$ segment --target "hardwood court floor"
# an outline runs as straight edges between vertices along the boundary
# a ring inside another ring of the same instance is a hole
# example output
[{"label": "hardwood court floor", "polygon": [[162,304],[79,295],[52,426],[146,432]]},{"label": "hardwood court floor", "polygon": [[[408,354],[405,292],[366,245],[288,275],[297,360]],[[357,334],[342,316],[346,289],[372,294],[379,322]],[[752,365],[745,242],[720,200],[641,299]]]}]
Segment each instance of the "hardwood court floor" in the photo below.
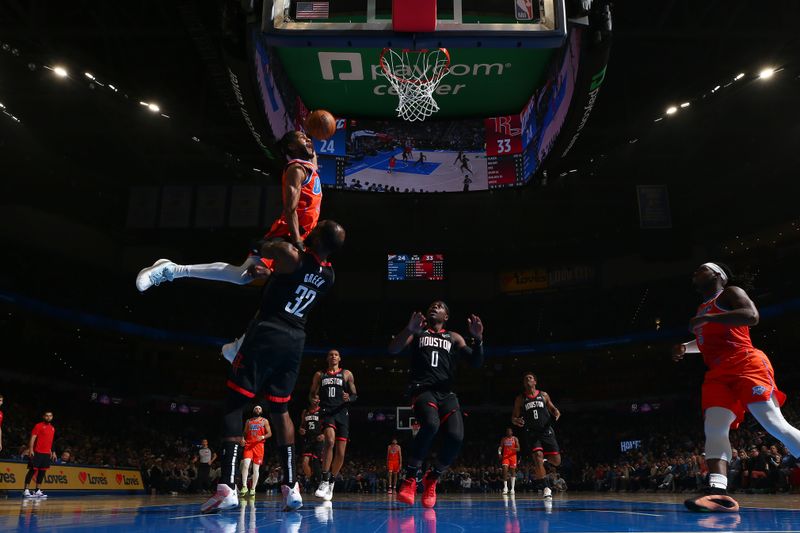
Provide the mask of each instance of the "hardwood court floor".
[{"label": "hardwood court floor", "polygon": [[498,495],[442,495],[435,509],[424,509],[418,504],[410,509],[386,495],[337,495],[334,501],[328,504],[306,496],[304,507],[297,513],[282,513],[277,496],[260,495],[254,500],[242,501],[239,508],[213,515],[200,515],[198,505],[204,498],[184,496],[61,496],[53,493],[48,500],[40,501],[15,498],[0,500],[0,531],[163,532],[284,532],[288,533],[321,532],[459,533],[466,532],[547,533],[580,532],[673,533],[723,530],[756,533],[800,533],[800,495],[739,495],[742,512],[735,514],[696,514],[687,512],[682,505],[683,495],[641,494],[603,494],[569,493],[554,498],[551,504],[527,494],[505,497]]}]

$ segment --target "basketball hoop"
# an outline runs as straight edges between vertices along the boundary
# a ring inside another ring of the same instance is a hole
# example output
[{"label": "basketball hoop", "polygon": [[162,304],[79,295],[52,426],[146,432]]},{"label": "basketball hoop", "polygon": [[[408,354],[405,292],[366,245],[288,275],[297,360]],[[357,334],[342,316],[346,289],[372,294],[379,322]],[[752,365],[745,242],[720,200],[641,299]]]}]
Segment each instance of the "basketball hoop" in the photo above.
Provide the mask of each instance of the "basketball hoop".
[{"label": "basketball hoop", "polygon": [[398,51],[385,47],[380,54],[380,62],[382,72],[398,95],[399,101],[396,111],[399,117],[409,122],[422,121],[440,109],[432,95],[445,75],[449,72],[450,58],[449,53],[446,48],[415,50],[405,49]]}]

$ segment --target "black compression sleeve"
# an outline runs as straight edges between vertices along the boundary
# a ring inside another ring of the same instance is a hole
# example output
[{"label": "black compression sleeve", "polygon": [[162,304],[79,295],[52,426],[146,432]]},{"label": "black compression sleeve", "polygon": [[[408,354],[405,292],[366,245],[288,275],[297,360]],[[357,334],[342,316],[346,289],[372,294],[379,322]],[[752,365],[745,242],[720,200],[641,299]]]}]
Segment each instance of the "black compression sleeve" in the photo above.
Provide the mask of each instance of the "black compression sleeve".
[{"label": "black compression sleeve", "polygon": [[482,366],[484,360],[483,341],[475,341],[474,339],[471,347],[467,345],[460,351],[473,367],[478,368]]}]

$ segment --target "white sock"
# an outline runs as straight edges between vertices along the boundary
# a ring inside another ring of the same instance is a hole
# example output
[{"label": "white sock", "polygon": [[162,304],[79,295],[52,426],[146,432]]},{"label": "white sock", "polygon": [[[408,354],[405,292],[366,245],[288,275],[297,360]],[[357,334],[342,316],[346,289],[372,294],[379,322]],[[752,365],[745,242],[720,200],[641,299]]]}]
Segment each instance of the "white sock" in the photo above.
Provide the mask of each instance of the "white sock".
[{"label": "white sock", "polygon": [[727,484],[728,480],[726,475],[714,473],[710,473],[709,476],[709,481],[710,487],[715,488],[719,488],[725,490],[727,489]]},{"label": "white sock", "polygon": [[506,480],[504,480],[503,484],[503,488],[506,489],[508,488],[508,481]]},{"label": "white sock", "polygon": [[242,487],[243,489],[247,489],[248,474],[249,474],[250,459],[243,459],[241,465]]},{"label": "white sock", "polygon": [[257,484],[259,477],[259,469],[260,465],[254,464],[253,466],[253,470],[251,478],[252,480],[252,489],[255,493],[256,487],[257,489]]},{"label": "white sock", "polygon": [[220,281],[241,285],[251,282],[253,278],[247,271],[249,267],[256,262],[250,258],[241,265],[237,266],[222,262],[218,262],[207,264],[183,265],[177,265],[174,269],[174,277],[177,278],[187,277],[207,280]]},{"label": "white sock", "polygon": [[512,477],[510,480],[511,484],[511,490],[514,490],[515,486],[516,477]]}]

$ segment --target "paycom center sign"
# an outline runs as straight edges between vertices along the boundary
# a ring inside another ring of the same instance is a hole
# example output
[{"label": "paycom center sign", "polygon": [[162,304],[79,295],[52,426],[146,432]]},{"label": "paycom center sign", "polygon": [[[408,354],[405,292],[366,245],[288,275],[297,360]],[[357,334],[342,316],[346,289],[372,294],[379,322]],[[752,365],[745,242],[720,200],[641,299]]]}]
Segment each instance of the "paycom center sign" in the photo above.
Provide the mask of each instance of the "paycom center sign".
[{"label": "paycom center sign", "polygon": [[[435,117],[472,116],[493,116],[519,112],[535,89],[544,82],[544,76],[553,53],[552,49],[449,49],[451,60],[449,72],[444,78],[433,95],[441,108]],[[380,49],[364,48],[326,49],[310,48],[277,48],[277,52],[294,88],[310,109],[336,109],[341,116],[393,117],[398,98],[382,73],[379,61]]]}]

